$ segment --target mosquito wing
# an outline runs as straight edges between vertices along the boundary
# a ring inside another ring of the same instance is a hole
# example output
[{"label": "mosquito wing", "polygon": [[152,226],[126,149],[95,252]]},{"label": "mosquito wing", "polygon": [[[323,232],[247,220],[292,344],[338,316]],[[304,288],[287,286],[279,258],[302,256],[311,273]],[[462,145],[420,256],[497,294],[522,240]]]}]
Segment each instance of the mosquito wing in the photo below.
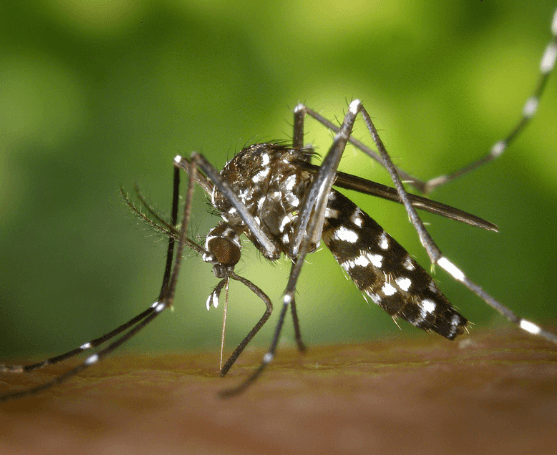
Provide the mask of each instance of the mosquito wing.
[{"label": "mosquito wing", "polygon": [[[426,198],[411,194],[407,194],[413,206],[418,209],[430,212],[454,220],[490,231],[498,232],[498,227],[494,224],[476,216],[455,208]],[[356,191],[389,200],[394,202],[401,203],[399,196],[396,189],[368,180],[349,174],[338,172],[333,186]],[[299,167],[315,174],[320,167],[306,162],[297,161],[296,163]]]}]

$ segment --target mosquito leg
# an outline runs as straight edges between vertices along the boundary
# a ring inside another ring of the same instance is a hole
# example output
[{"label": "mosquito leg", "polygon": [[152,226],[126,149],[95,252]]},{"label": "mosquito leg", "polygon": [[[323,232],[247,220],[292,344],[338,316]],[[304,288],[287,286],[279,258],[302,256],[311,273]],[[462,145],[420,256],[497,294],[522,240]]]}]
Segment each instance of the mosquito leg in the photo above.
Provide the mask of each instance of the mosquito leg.
[{"label": "mosquito leg", "polygon": [[[175,241],[172,237],[169,241],[169,244],[165,274],[165,278],[169,277],[167,285],[162,287],[161,294],[161,299],[164,306],[171,308],[173,304],[181,262],[185,245],[187,244],[187,231],[191,213],[192,203],[197,173],[197,166],[195,162],[188,167],[189,178],[184,207],[181,227],[173,266],[172,265],[172,253]],[[179,190],[175,184],[173,198],[173,218],[174,212],[177,208],[179,197]],[[179,179],[179,164],[181,160],[181,156],[176,156],[174,161],[175,169],[175,179]]]},{"label": "mosquito leg", "polygon": [[[293,148],[303,148],[304,128],[304,120],[307,110],[306,106],[302,104],[298,104],[294,111],[294,121],[293,144]],[[299,351],[303,353],[308,349],[303,342],[295,302],[294,300],[291,306],[291,310],[294,328],[295,338]]]},{"label": "mosquito leg", "polygon": [[153,308],[151,307],[109,333],[83,344],[78,348],[69,351],[65,353],[33,364],[25,365],[0,365],[0,372],[25,373],[64,361],[81,353],[95,348],[118,335],[142,320],[148,316],[153,312]]},{"label": "mosquito leg", "polygon": [[[154,305],[135,317],[108,333],[100,337],[83,344],[79,347],[60,355],[58,355],[34,364],[24,365],[0,365],[0,372],[25,373],[41,368],[48,365],[52,365],[66,360],[81,353],[98,347],[126,330],[150,315],[153,311]],[[174,187],[175,189],[179,187],[179,174],[175,174]],[[173,223],[176,224],[177,204],[176,198],[176,209],[173,208]],[[166,283],[168,279],[168,260],[167,263],[163,283]],[[173,247],[173,243],[172,236],[169,236],[169,248]],[[126,196],[126,201],[129,202]]]},{"label": "mosquito leg", "polygon": [[32,388],[16,392],[10,393],[0,396],[0,403],[11,399],[25,397],[47,389],[53,386],[61,383],[74,376],[94,364],[126,342],[155,318],[165,308],[162,303],[155,302],[152,307],[152,312],[121,337],[100,351],[86,358],[83,363],[61,375],[56,377],[50,381]]},{"label": "mosquito leg", "polygon": [[297,313],[297,309],[296,305],[295,300],[292,300],[291,305],[291,310],[293,321],[294,330],[295,338],[297,345],[298,349],[301,353],[305,353],[308,349],[302,339],[301,332],[299,324],[299,319]]},{"label": "mosquito leg", "polygon": [[[298,104],[294,111],[294,130],[293,141],[294,147],[303,147],[304,117],[306,114],[313,118],[322,125],[338,134],[341,128],[316,112],[303,104]],[[383,160],[379,154],[357,139],[350,136],[347,141],[365,153],[384,167]],[[398,168],[397,170],[403,179],[419,191],[424,193],[427,183]]]},{"label": "mosquito leg", "polygon": [[[506,137],[496,142],[485,156],[457,171],[448,175],[442,175],[426,181],[420,179],[411,175],[399,168],[396,168],[398,173],[403,180],[422,193],[428,193],[436,188],[480,167],[485,164],[499,157],[524,129],[536,113],[538,106],[549,76],[554,68],[557,55],[557,9],[553,17],[551,29],[552,37],[545,50],[540,63],[540,75],[536,87],[524,106],[521,118]],[[337,133],[341,130],[338,126],[303,104],[299,104],[295,109],[294,116],[294,132],[293,141],[294,147],[303,147],[304,116],[307,114],[326,127]],[[385,164],[379,152],[379,154],[351,136],[348,141],[357,148],[385,167]]]},{"label": "mosquito leg", "polygon": [[[324,159],[319,171],[315,177],[300,211],[296,228],[296,234],[292,246],[291,257],[296,257],[298,262],[303,261],[307,252],[315,248],[321,237],[327,199],[335,178],[339,163],[353,128],[354,122],[361,106],[360,100],[355,100],[351,104],[339,131],[336,135],[332,145]],[[301,244],[305,244],[306,251],[302,254]],[[293,288],[287,291],[293,292],[295,288],[296,277]]]},{"label": "mosquito leg", "polygon": [[557,55],[557,9],[553,17],[551,29],[552,34],[552,38],[546,47],[540,63],[540,72],[537,84],[531,96],[527,99],[522,111],[522,115],[520,119],[507,136],[493,144],[490,150],[486,155],[449,175],[442,175],[425,182],[424,192],[427,193],[463,175],[468,173],[501,156],[508,147],[526,127],[538,110],[539,103],[550,74],[554,68]]},{"label": "mosquito leg", "polygon": [[[46,389],[63,382],[94,364],[126,342],[160,314],[167,306],[161,301],[167,292],[171,269],[175,239],[170,235],[169,240],[164,276],[158,300],[151,305],[148,309],[116,329],[65,354],[31,365],[19,367],[0,367],[0,372],[25,372],[65,360],[86,350],[92,349],[113,338],[128,329],[121,337],[114,341],[105,348],[86,358],[84,362],[63,374],[47,382],[36,387],[0,396],[0,402],[15,398],[28,396]],[[173,190],[172,227],[176,225],[179,199],[179,171],[176,167],[174,171]]]},{"label": "mosquito leg", "polygon": [[290,303],[285,296],[283,299],[283,304],[272,342],[268,351],[263,357],[262,361],[258,368],[246,379],[237,386],[236,387],[223,390],[218,395],[223,398],[229,398],[239,394],[249,387],[253,383],[254,383],[265,369],[269,363],[271,363],[274,357],[278,343],[278,342],[288,307]]},{"label": "mosquito leg", "polygon": [[303,142],[304,138],[304,120],[307,109],[305,105],[300,103],[295,107],[294,112],[293,138],[293,147],[299,149],[303,148],[304,144]]},{"label": "mosquito leg", "polygon": [[545,330],[533,323],[518,316],[508,308],[492,297],[479,286],[466,277],[464,273],[446,257],[442,253],[427,231],[424,225],[410,201],[408,194],[404,188],[395,167],[390,158],[367,111],[362,106],[361,113],[376,145],[383,158],[387,169],[392,179],[399,194],[400,198],[406,209],[410,219],[418,234],[421,242],[425,249],[432,263],[437,264],[458,281],[462,282],[465,286],[477,295],[489,305],[505,317],[510,321],[529,333],[539,336],[554,343],[557,343],[557,335]]},{"label": "mosquito leg", "polygon": [[250,281],[232,272],[231,272],[229,277],[240,282],[246,286],[264,302],[266,306],[266,311],[254,327],[236,348],[220,371],[220,376],[225,376],[237,359],[247,345],[263,326],[271,315],[273,308],[272,302],[264,292]]},{"label": "mosquito leg", "polygon": [[436,188],[480,167],[485,164],[499,157],[525,128],[537,111],[541,97],[549,76],[554,67],[557,53],[557,9],[554,14],[552,28],[553,37],[547,46],[540,62],[540,73],[539,78],[533,93],[527,100],[523,109],[521,118],[506,137],[498,141],[493,145],[488,153],[476,161],[471,163],[463,168],[448,175],[442,175],[425,182],[425,192],[429,192]]}]

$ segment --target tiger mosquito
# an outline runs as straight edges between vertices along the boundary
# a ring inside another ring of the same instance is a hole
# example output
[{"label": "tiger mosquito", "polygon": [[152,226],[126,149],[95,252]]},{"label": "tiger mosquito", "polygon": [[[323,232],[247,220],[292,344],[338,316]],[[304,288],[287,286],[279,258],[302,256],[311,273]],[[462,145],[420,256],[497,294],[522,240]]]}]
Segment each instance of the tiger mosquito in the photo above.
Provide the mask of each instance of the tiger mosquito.
[{"label": "tiger mosquito", "polygon": [[[25,373],[63,361],[112,341],[67,372],[39,386],[2,395],[0,401],[27,396],[45,390],[70,378],[96,363],[126,342],[173,304],[181,262],[186,246],[201,255],[204,262],[213,263],[213,273],[220,280],[206,301],[207,308],[218,305],[222,290],[227,287],[230,279],[239,281],[251,290],[266,306],[263,316],[235,350],[219,372],[225,375],[247,345],[268,319],[273,309],[271,300],[257,285],[235,273],[234,268],[241,258],[241,234],[245,235],[268,260],[277,261],[283,253],[293,262],[282,300],[282,305],[272,341],[258,368],[239,385],[221,392],[222,397],[238,394],[254,382],[274,358],[287,311],[291,310],[297,347],[301,352],[305,351],[297,313],[295,295],[297,283],[306,256],[316,250],[321,239],[358,288],[395,319],[399,317],[419,328],[437,333],[451,340],[466,331],[468,320],[454,309],[429,275],[406,251],[370,217],[332,186],[354,190],[403,204],[432,265],[436,264],[515,325],[529,333],[557,344],[557,335],[517,315],[486,292],[443,254],[427,231],[415,209],[424,210],[491,231],[498,231],[496,226],[473,215],[407,192],[402,181],[422,193],[427,193],[499,157],[523,130],[537,111],[540,99],[557,57],[557,10],[551,25],[552,37],[543,54],[540,65],[540,75],[535,89],[524,105],[521,118],[508,135],[494,144],[485,156],[453,173],[422,181],[394,166],[367,111],[359,100],[352,101],[340,127],[301,103],[294,109],[294,133],[291,147],[278,143],[255,144],[245,148],[226,164],[220,174],[201,154],[193,153],[190,159],[177,156],[174,162],[172,209],[170,224],[159,217],[136,189],[143,210],[132,203],[122,190],[126,202],[136,214],[168,237],[166,262],[161,290],[157,299],[149,308],[112,331],[63,354],[30,365],[0,365],[1,373]],[[341,157],[348,142],[385,167],[394,184],[393,188],[337,171]],[[187,236],[194,188],[197,183],[211,198],[211,203],[223,220],[208,233],[203,248]],[[337,134],[320,167],[310,163],[315,151],[303,145],[304,123],[307,115]],[[362,117],[375,144],[377,153],[350,135],[358,114]],[[186,171],[189,177],[181,225],[178,229],[180,171]]]}]

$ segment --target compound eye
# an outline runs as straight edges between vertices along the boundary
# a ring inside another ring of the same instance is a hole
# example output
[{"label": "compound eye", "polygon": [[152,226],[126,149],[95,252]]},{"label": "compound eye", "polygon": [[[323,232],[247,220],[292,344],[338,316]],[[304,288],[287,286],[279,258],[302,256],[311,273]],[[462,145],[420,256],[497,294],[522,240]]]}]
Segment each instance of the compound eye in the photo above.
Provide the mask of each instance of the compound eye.
[{"label": "compound eye", "polygon": [[207,242],[208,249],[216,258],[219,264],[229,267],[233,267],[239,262],[241,255],[240,248],[230,240],[220,237],[214,237]]}]

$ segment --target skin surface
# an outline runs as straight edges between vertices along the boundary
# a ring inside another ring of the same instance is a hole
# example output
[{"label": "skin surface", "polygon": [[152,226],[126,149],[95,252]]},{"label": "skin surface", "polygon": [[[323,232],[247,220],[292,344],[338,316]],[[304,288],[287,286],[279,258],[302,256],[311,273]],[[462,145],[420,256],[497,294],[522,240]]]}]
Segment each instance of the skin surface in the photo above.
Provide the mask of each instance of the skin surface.
[{"label": "skin surface", "polygon": [[[371,453],[551,453],[557,442],[557,349],[544,341],[533,339],[514,330],[484,332],[476,331],[454,343],[435,336],[424,336],[416,340],[390,340],[350,345],[311,346],[306,357],[289,348],[280,349],[276,360],[257,384],[241,396],[227,400],[218,399],[216,393],[228,385],[234,385],[254,368],[263,353],[259,350],[246,352],[223,381],[216,373],[217,353],[136,355],[126,354],[112,357],[68,382],[36,396],[0,404],[0,453],[212,453]],[[0,391],[5,392],[42,382],[64,370],[58,366],[26,376],[1,375]]]}]

